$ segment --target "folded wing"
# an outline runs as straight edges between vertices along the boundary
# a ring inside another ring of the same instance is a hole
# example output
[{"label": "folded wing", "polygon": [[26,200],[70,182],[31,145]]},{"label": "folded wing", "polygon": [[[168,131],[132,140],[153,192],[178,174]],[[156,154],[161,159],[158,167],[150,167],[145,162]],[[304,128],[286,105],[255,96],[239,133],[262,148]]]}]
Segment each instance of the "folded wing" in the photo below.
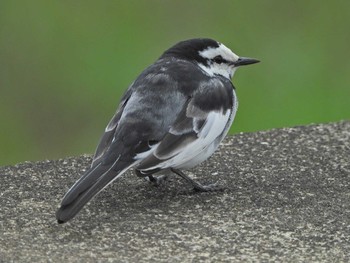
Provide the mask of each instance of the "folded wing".
[{"label": "folded wing", "polygon": [[236,109],[234,105],[236,102],[234,91],[231,84],[228,86],[219,81],[212,81],[210,86],[204,85],[189,99],[168,132],[155,148],[152,153],[138,164],[137,169],[142,173],[146,175],[157,171],[161,169],[174,168],[190,168],[198,164],[208,158],[216,149],[223,138],[226,134],[232,122]]}]

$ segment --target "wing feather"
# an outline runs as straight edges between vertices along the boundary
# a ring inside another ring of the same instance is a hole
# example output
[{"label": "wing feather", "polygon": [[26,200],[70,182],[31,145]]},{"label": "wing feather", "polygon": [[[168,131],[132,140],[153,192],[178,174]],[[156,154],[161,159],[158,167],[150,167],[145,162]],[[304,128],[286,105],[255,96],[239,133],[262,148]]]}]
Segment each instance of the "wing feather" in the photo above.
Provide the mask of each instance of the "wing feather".
[{"label": "wing feather", "polygon": [[[208,154],[209,156],[203,155],[204,160],[212,154],[230,126],[234,107],[232,107],[235,98],[233,94],[232,86],[223,86],[220,81],[220,85],[212,86],[210,88],[216,90],[215,99],[217,103],[210,106],[212,95],[211,97],[207,90],[203,89],[188,100],[178,117],[165,136],[150,154],[150,155],[140,162],[137,168],[145,174],[161,169],[181,167],[186,164],[190,164],[192,159],[202,162],[202,158],[197,156],[203,154]],[[209,102],[202,107],[206,97]],[[219,137],[221,139],[216,142]],[[192,163],[195,165],[198,163]]]},{"label": "wing feather", "polygon": [[127,92],[122,99],[117,110],[115,114],[110,121],[105,129],[105,131],[101,138],[99,143],[96,149],[91,166],[92,167],[93,167],[99,163],[109,148],[112,142],[115,135],[115,132],[126,105],[131,95],[131,92]]}]

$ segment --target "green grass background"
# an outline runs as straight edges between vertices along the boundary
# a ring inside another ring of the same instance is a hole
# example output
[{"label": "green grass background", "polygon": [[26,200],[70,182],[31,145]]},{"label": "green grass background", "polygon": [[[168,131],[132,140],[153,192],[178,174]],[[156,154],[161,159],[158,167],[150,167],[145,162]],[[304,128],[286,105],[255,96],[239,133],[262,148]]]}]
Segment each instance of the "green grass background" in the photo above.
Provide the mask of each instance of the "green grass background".
[{"label": "green grass background", "polygon": [[350,115],[350,2],[338,0],[332,1],[303,0],[285,1],[276,0],[214,1],[129,1],[55,1],[39,0],[27,1],[1,0],[0,6],[0,166],[30,160],[50,159],[93,152],[103,130],[115,110],[121,94],[141,71],[156,60],[164,50],[180,40],[197,37],[210,37],[222,42],[239,55],[255,57],[261,60],[260,64],[238,70],[233,81],[237,89],[240,105],[231,133],[254,131],[273,128],[349,119]]}]

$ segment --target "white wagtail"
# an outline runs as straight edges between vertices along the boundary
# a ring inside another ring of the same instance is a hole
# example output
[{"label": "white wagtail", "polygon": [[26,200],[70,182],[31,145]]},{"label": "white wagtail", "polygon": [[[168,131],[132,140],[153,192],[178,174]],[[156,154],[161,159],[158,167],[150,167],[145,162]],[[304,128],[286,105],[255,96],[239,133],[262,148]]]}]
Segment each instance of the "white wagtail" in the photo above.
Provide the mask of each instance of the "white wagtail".
[{"label": "white wagtail", "polygon": [[192,184],[197,191],[211,191],[217,188],[215,184],[206,186],[199,184],[179,170],[192,168],[204,161],[212,155],[229,130],[237,110],[238,103],[234,87],[230,80],[239,66],[252,64],[260,61],[251,58],[239,57],[223,44],[211,39],[192,39],[178,43],[169,49],[153,64],[144,70],[129,87],[123,96],[115,114],[107,126],[94,155],[91,166],[85,173],[68,191],[64,197],[56,215],[58,223],[63,223],[73,218],[82,208],[85,204],[109,184],[133,166],[138,176],[149,177],[151,182],[157,183],[160,179],[152,175],[156,173],[170,171],[182,177]]}]

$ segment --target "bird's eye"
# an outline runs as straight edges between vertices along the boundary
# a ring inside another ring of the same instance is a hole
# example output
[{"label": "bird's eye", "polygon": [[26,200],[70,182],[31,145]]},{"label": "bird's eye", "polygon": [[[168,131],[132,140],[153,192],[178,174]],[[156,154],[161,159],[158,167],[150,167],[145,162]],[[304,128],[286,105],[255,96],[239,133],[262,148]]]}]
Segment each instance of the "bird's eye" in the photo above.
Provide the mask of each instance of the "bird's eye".
[{"label": "bird's eye", "polygon": [[225,60],[221,57],[223,56],[219,55],[215,57],[214,56],[213,60],[215,63],[220,64],[224,62]]}]

